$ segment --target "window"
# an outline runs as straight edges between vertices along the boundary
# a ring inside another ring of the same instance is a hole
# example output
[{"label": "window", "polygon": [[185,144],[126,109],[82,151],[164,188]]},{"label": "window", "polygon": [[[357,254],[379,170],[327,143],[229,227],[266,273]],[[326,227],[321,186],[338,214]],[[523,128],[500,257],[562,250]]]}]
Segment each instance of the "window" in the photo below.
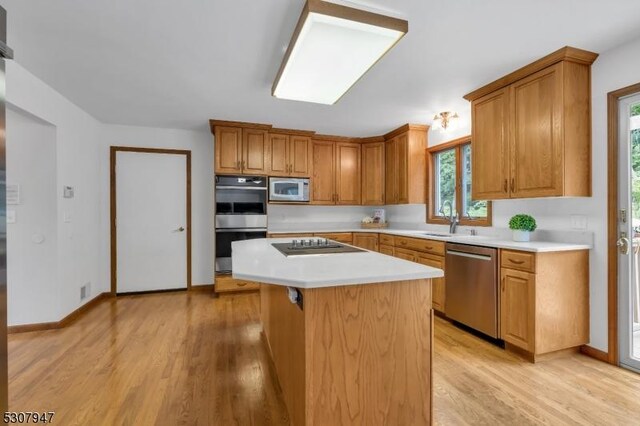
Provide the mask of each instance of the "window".
[{"label": "window", "polygon": [[428,214],[427,223],[449,224],[448,218],[452,212],[460,216],[460,224],[476,226],[491,226],[491,202],[484,200],[473,200],[472,195],[472,153],[470,137],[464,137],[429,149],[430,182],[429,187]]}]

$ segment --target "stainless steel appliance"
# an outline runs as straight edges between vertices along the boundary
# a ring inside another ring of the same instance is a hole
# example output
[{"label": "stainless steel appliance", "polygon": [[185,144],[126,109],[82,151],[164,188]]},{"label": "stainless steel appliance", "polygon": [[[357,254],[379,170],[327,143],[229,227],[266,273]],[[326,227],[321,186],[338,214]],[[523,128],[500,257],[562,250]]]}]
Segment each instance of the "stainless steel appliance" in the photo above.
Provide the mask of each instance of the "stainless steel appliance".
[{"label": "stainless steel appliance", "polygon": [[231,260],[231,243],[235,241],[259,238],[265,238],[267,229],[267,178],[263,176],[228,176],[218,175],[216,179],[216,190],[215,194],[216,208],[215,224],[216,228],[216,250],[215,269],[216,273],[230,273],[232,269]]},{"label": "stainless steel appliance", "polygon": [[269,201],[282,202],[309,202],[309,178],[304,178],[269,177]]},{"label": "stainless steel appliance", "polygon": [[448,318],[463,324],[494,338],[498,338],[498,284],[497,249],[454,243],[446,243],[446,263],[445,286],[446,290],[445,311]]},{"label": "stainless steel appliance", "polygon": [[[0,412],[6,412],[8,409],[8,369],[7,346],[7,275],[6,248],[6,220],[2,220],[0,224]],[[6,12],[4,8],[0,7],[0,216],[6,219],[6,171],[5,154],[6,150],[5,129],[5,59],[13,59],[13,53],[6,43]]]},{"label": "stainless steel appliance", "polygon": [[317,238],[315,239],[310,239],[292,240],[291,242],[283,243],[273,243],[271,245],[287,257],[326,254],[365,252],[366,250],[361,249],[334,241],[322,238]]}]

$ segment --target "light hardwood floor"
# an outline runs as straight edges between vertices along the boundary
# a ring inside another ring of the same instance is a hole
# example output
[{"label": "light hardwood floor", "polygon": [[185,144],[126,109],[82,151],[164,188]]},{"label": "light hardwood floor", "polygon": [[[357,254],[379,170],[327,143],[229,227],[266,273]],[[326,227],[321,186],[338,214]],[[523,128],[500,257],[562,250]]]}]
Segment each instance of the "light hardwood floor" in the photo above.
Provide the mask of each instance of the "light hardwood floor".
[{"label": "light hardwood floor", "polygon": [[[258,294],[225,295],[217,299],[206,293],[180,292],[122,297],[106,301],[65,329],[9,335],[10,410],[55,410],[55,424],[72,425],[124,424],[129,425],[209,425],[288,424],[288,419],[269,358],[260,337]],[[437,320],[435,332],[434,387],[434,421],[440,425],[475,425],[578,424],[617,425],[640,424],[640,376],[581,355],[534,364],[530,364],[441,320]]]}]

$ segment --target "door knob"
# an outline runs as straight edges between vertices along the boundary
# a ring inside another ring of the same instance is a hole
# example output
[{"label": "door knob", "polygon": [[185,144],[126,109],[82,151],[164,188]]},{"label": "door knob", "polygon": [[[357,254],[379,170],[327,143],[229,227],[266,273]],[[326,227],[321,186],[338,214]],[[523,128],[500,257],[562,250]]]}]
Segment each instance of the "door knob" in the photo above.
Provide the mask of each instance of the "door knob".
[{"label": "door knob", "polygon": [[181,226],[182,227],[180,227],[173,231],[176,232],[184,232],[185,228]]},{"label": "door knob", "polygon": [[616,244],[620,251],[620,253],[625,255],[629,254],[630,243],[629,239],[625,237],[622,237],[617,240]]}]

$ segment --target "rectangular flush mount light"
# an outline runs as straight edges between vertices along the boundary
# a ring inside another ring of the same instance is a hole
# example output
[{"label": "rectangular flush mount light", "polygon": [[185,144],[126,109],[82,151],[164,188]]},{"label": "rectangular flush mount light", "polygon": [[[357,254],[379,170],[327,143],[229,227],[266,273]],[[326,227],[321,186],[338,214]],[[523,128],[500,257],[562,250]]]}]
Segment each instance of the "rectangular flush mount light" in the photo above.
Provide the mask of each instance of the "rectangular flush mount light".
[{"label": "rectangular flush mount light", "polygon": [[272,88],[272,95],[278,98],[326,104],[334,104],[382,57],[408,32],[408,22],[403,20],[320,0],[308,0],[301,15]]}]

